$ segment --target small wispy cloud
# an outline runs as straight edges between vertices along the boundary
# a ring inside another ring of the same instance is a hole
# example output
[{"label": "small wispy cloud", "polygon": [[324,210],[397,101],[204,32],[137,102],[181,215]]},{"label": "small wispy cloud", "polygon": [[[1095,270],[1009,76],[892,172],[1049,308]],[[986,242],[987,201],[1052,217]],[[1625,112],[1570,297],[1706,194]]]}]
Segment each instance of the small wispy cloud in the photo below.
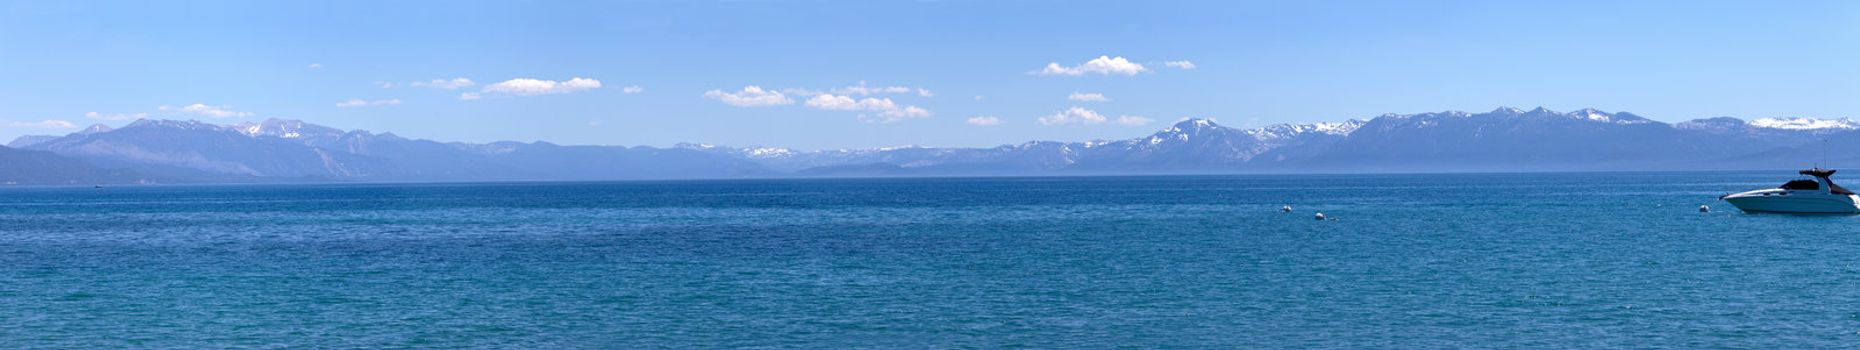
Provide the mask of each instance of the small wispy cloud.
[{"label": "small wispy cloud", "polygon": [[396,99],[376,100],[351,99],[338,103],[334,106],[343,108],[356,107],[379,106],[386,105],[400,105],[402,100]]},{"label": "small wispy cloud", "polygon": [[592,127],[598,127],[604,124],[603,123],[603,122],[599,120],[589,120],[586,124],[587,126]]},{"label": "small wispy cloud", "polygon": [[48,119],[39,121],[8,121],[0,125],[10,128],[54,129],[68,129],[77,128],[76,124],[63,120]]},{"label": "small wispy cloud", "polygon": [[1089,74],[1104,75],[1123,75],[1130,76],[1149,71],[1149,69],[1140,64],[1131,61],[1123,57],[1101,56],[1075,66],[1068,67],[1055,62],[1050,63],[1035,74],[1046,76],[1080,76]]},{"label": "small wispy cloud", "polygon": [[627,86],[622,88],[622,92],[626,94],[635,94],[643,92],[643,87],[636,85]]},{"label": "small wispy cloud", "polygon": [[199,103],[179,107],[175,107],[167,105],[158,106],[156,110],[164,112],[171,112],[200,115],[215,118],[223,118],[246,117],[254,115],[250,112],[237,111],[231,106],[221,105],[219,106],[207,105]]},{"label": "small wispy cloud", "polygon": [[1170,67],[1177,68],[1185,70],[1192,70],[1197,68],[1196,64],[1190,61],[1186,60],[1180,60],[1176,61],[1168,61],[1164,62],[1164,66]]},{"label": "small wispy cloud", "polygon": [[124,121],[141,119],[145,119],[148,115],[147,113],[110,113],[88,112],[83,115],[89,119],[111,121]]},{"label": "small wispy cloud", "polygon": [[1044,125],[1074,125],[1099,124],[1105,122],[1108,118],[1097,112],[1080,107],[1075,106],[1055,114],[1038,118],[1038,122]]},{"label": "small wispy cloud", "polygon": [[478,100],[483,97],[478,93],[470,92],[460,93],[459,99],[465,101]]},{"label": "small wispy cloud", "polygon": [[1067,96],[1067,100],[1089,102],[1106,102],[1111,100],[1100,93],[1087,93],[1073,92]]},{"label": "small wispy cloud", "polygon": [[306,69],[319,69],[323,68],[323,65],[319,63],[311,63],[306,66]]},{"label": "small wispy cloud", "polygon": [[1133,126],[1138,126],[1147,125],[1155,121],[1154,119],[1146,117],[1124,115],[1126,116],[1119,116],[1114,122],[1118,124]]},{"label": "small wispy cloud", "polygon": [[[410,86],[431,88],[447,90],[453,90],[473,86],[477,83],[467,78],[459,77],[451,79],[437,79],[425,81],[416,81],[409,84]],[[392,86],[383,86],[387,88]]]},{"label": "small wispy cloud", "polygon": [[1000,118],[992,116],[977,116],[973,117],[967,118],[966,123],[968,124],[980,126],[993,126],[998,125],[1002,122]]},{"label": "small wispy cloud", "polygon": [[702,95],[706,98],[714,99],[733,106],[746,107],[785,105],[793,104],[795,102],[779,91],[766,90],[756,85],[749,85],[736,92],[728,92],[721,90],[709,90]]}]

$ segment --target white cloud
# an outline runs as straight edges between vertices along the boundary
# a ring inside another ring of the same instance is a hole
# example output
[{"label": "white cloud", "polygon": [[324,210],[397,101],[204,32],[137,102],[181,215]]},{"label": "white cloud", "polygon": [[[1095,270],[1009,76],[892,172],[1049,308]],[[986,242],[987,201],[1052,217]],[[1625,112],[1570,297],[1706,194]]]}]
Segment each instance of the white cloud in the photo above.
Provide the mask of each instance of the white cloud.
[{"label": "white cloud", "polygon": [[973,97],[973,99],[978,101],[986,99],[984,98],[986,97],[981,95],[977,95]]},{"label": "white cloud", "polygon": [[157,107],[158,111],[193,114],[216,118],[248,117],[254,114],[250,112],[242,112],[234,110],[231,106],[211,106],[199,103],[189,105],[180,107],[175,107],[164,105]]},{"label": "white cloud", "polygon": [[1097,124],[1105,122],[1107,118],[1101,114],[1091,110],[1080,107],[1072,107],[1053,115],[1041,117],[1037,120],[1042,124],[1047,125],[1089,124]]},{"label": "white cloud", "polygon": [[1106,102],[1111,100],[1100,93],[1087,93],[1073,92],[1067,96],[1068,100],[1076,101],[1095,102]]},{"label": "white cloud", "polygon": [[59,120],[41,120],[43,121],[29,122],[11,121],[0,125],[11,128],[26,128],[49,129],[70,129],[78,127],[69,121]]},{"label": "white cloud", "polygon": [[1001,122],[1000,118],[991,116],[977,116],[968,118],[965,123],[980,126],[992,126],[999,125]]},{"label": "white cloud", "polygon": [[1127,115],[1123,116],[1119,116],[1114,122],[1118,124],[1136,126],[1146,125],[1154,122],[1154,119],[1140,116],[1130,116]]},{"label": "white cloud", "polygon": [[462,100],[468,101],[481,99],[483,97],[479,93],[465,92],[466,93],[461,93],[459,99]]},{"label": "white cloud", "polygon": [[794,104],[793,100],[779,92],[764,89],[758,86],[751,85],[745,87],[739,92],[727,92],[720,90],[711,90],[704,93],[704,97],[718,100],[727,104],[740,107],[769,106]]},{"label": "white cloud", "polygon": [[816,90],[800,88],[784,88],[779,90],[780,92],[787,95],[803,96],[803,97],[820,95],[830,93],[827,92]]},{"label": "white cloud", "polygon": [[878,113],[879,116],[884,118],[886,122],[894,122],[905,119],[929,117],[933,114],[925,109],[914,106],[906,106],[899,109],[884,110]]},{"label": "white cloud", "polygon": [[392,82],[380,81],[376,81],[375,84],[379,87],[384,89],[393,88],[397,85]]},{"label": "white cloud", "polygon": [[635,94],[643,92],[643,87],[636,85],[631,86],[623,87],[622,92],[626,94]]},{"label": "white cloud", "polygon": [[[416,87],[426,87],[447,90],[453,90],[473,86],[477,83],[467,78],[459,77],[451,79],[437,79],[426,81],[420,81],[412,82],[408,85]],[[383,86],[386,87],[391,87],[391,83]]]},{"label": "white cloud", "polygon": [[599,120],[591,120],[586,123],[587,126],[592,127],[597,127],[602,126],[603,122]]},{"label": "white cloud", "polygon": [[804,88],[786,88],[779,90],[786,94],[802,96],[813,96],[827,94],[854,96],[865,96],[889,94],[909,94],[914,93],[921,97],[934,97],[934,93],[926,88],[902,86],[872,86],[861,80],[857,85],[820,90],[816,90]]},{"label": "white cloud", "polygon": [[[888,98],[866,98],[858,99],[848,96],[829,94],[821,94],[807,100],[804,105],[813,108],[827,110],[862,111],[876,112],[877,116],[886,122],[894,122],[906,119],[926,117],[933,115],[929,110],[914,106],[900,106]],[[860,118],[865,119],[864,114]]]},{"label": "white cloud", "polygon": [[337,103],[335,107],[363,107],[370,106],[393,105],[397,105],[401,104],[401,100],[397,99],[377,100],[372,101],[360,99],[350,99],[346,101]]},{"label": "white cloud", "polygon": [[1145,66],[1132,62],[1123,57],[1100,56],[1077,66],[1071,67],[1065,67],[1056,62],[1051,63],[1036,73],[1040,75],[1055,76],[1078,76],[1090,74],[1107,75],[1115,74],[1128,76],[1149,71]]},{"label": "white cloud", "polygon": [[319,63],[311,63],[306,66],[307,69],[317,69],[324,68],[322,67],[324,66]]},{"label": "white cloud", "polygon": [[557,81],[522,78],[513,79],[489,85],[483,88],[481,92],[488,93],[500,93],[521,96],[528,96],[569,93],[599,88],[603,85],[599,80],[576,77],[566,81]]},{"label": "white cloud", "polygon": [[913,88],[902,86],[868,86],[865,81],[859,81],[858,85],[831,89],[830,91],[835,94],[866,96],[876,94],[899,94],[912,92]]},{"label": "white cloud", "polygon": [[146,113],[135,113],[131,114],[117,113],[106,114],[97,112],[87,112],[84,116],[90,119],[112,121],[122,121],[142,119],[146,118],[148,114]]},{"label": "white cloud", "polygon": [[870,112],[859,116],[861,120],[892,122],[906,119],[927,117],[934,114],[928,110],[920,107],[901,105],[889,97],[865,97],[884,94],[915,94],[921,97],[929,97],[935,95],[927,89],[901,86],[872,86],[861,80],[857,85],[829,89],[824,91],[801,88],[765,89],[758,86],[745,86],[741,91],[729,92],[722,90],[711,90],[704,93],[704,97],[721,101],[734,106],[744,107],[786,105],[796,103],[789,95],[806,97],[802,105],[811,108],[824,110]]},{"label": "white cloud", "polygon": [[855,99],[851,97],[829,94],[822,94],[809,99],[805,102],[806,106],[819,109],[834,110],[866,110],[875,111],[897,109],[897,105],[888,98],[873,98]]},{"label": "white cloud", "polygon": [[1164,62],[1165,66],[1187,70],[1192,70],[1197,68],[1196,64],[1190,61],[1184,60],[1177,61],[1168,61]]}]

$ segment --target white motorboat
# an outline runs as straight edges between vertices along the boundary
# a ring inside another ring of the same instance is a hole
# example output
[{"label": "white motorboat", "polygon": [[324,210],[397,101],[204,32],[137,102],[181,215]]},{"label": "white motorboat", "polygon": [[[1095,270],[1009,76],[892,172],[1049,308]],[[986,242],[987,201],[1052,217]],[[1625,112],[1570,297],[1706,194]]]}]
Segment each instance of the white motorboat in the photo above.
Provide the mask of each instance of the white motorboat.
[{"label": "white motorboat", "polygon": [[1833,183],[1830,178],[1836,170],[1814,168],[1798,172],[1804,178],[1788,181],[1778,188],[1755,190],[1726,195],[1721,199],[1746,212],[1801,213],[1860,213],[1860,196]]}]

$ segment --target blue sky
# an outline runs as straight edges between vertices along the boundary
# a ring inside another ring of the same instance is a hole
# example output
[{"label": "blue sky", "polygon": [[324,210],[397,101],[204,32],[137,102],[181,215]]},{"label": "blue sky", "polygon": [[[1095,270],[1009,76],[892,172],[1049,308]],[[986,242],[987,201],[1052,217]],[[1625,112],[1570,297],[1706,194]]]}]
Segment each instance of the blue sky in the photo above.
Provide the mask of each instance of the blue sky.
[{"label": "blue sky", "polygon": [[[447,141],[542,140],[565,144],[668,145],[680,142],[783,146],[810,149],[906,145],[985,146],[1029,141],[1139,137],[1184,117],[1209,117],[1235,127],[1447,110],[1487,111],[1499,106],[1626,111],[1668,122],[1705,117],[1851,117],[1860,107],[1860,2],[1562,1],[1314,1],[1246,2],[881,1],[575,2],[346,1],[324,2],[195,1],[174,3],[7,1],[0,7],[0,139],[25,134],[63,134],[92,123],[122,125],[133,117],[195,119],[223,124],[277,117]],[[1129,61],[1086,64],[1104,55]]]}]

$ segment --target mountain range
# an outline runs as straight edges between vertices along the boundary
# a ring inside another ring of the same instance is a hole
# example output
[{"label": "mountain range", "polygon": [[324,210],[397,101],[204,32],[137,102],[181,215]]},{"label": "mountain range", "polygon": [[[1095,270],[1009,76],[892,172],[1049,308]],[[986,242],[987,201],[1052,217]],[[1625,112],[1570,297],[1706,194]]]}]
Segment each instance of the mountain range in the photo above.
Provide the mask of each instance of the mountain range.
[{"label": "mountain range", "polygon": [[1860,124],[1847,119],[1767,118],[1750,120],[1722,117],[1668,124],[1624,112],[1608,113],[1591,108],[1565,113],[1541,109],[1500,108],[1486,113],[1448,112],[1380,115],[1372,118],[1313,124],[1280,124],[1248,129],[1226,127],[1207,119],[1188,119],[1141,138],[1073,142],[1037,141],[987,148],[902,147],[805,151],[774,147],[734,147],[684,143],[669,148],[610,146],[571,146],[540,142],[459,143],[404,138],[394,134],[332,128],[293,120],[276,119],[231,125],[171,120],[139,120],[119,128],[97,125],[68,135],[25,135],[0,148],[0,184],[38,184],[319,181],[557,181],[801,177],[924,176],[1010,176],[1033,175],[1539,171],[1776,169],[1803,167],[1813,163],[1860,164],[1860,156],[1830,151],[1860,146]]}]

